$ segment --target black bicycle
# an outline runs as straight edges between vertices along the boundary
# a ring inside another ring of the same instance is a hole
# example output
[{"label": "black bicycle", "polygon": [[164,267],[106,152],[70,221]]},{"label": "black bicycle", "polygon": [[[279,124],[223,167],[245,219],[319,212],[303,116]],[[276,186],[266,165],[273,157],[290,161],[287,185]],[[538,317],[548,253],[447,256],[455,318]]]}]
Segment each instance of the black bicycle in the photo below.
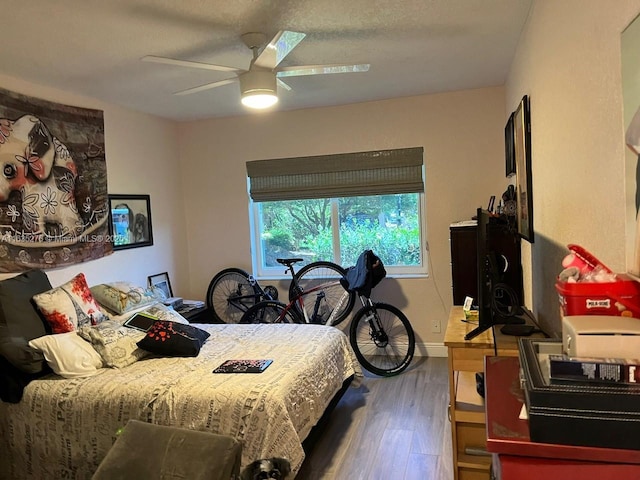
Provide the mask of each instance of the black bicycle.
[{"label": "black bicycle", "polygon": [[353,286],[345,277],[346,271],[340,266],[330,262],[314,262],[302,268],[298,273],[294,273],[294,264],[303,260],[300,258],[276,260],[287,267],[286,272],[291,274],[292,280],[289,292],[289,303],[285,304],[276,300],[263,300],[250,307],[241,318],[240,323],[311,323],[335,326],[347,317],[352,310],[357,294],[362,305],[352,319],[349,337],[351,345],[358,360],[368,371],[381,376],[393,376],[405,370],[411,362],[415,351],[415,334],[407,317],[398,309],[391,305],[372,301],[369,296],[373,287],[386,275],[382,262],[370,250],[363,253],[364,259],[357,261],[361,269],[361,275],[356,274],[351,277],[361,281]]},{"label": "black bicycle", "polygon": [[269,285],[262,288],[254,277],[240,268],[227,268],[215,274],[208,287],[206,297],[206,305],[212,312],[215,319],[222,323],[239,323],[242,316],[250,307],[263,300],[278,300],[278,292],[276,287]]}]

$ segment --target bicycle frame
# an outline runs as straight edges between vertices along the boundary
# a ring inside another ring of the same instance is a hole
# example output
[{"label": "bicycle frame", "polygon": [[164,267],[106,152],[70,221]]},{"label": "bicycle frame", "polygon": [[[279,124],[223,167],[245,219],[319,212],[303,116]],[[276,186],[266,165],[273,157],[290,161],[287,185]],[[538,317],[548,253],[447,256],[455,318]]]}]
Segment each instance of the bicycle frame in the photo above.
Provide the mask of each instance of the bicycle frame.
[{"label": "bicycle frame", "polygon": [[[295,316],[300,317],[300,312],[305,324],[314,323],[313,320],[318,313],[322,299],[324,296],[324,289],[341,284],[338,279],[337,281],[326,282],[315,286],[304,292],[298,289],[296,297],[287,304],[277,321],[282,321],[288,312],[292,312]],[[336,312],[339,312],[342,306],[349,296],[349,292],[345,290],[338,303],[333,309],[325,325],[332,326],[335,320]],[[304,297],[315,292],[319,292],[316,296],[312,315],[310,319],[304,305]],[[298,307],[297,309],[293,307]]]},{"label": "bicycle frame", "polygon": [[254,304],[262,300],[274,300],[271,295],[265,292],[265,291],[258,282],[253,276],[249,276],[249,283],[253,289],[257,288],[258,292],[253,293],[244,295],[240,293],[237,295],[231,296],[227,298],[227,302],[234,307],[244,312],[248,311],[248,307],[242,302],[245,300],[252,300]]}]

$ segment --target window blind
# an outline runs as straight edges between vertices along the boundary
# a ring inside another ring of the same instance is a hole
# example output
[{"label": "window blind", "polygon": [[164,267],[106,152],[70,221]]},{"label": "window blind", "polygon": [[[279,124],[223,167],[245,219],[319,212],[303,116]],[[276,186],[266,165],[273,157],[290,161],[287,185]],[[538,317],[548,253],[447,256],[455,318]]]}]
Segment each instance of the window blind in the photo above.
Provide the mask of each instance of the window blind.
[{"label": "window blind", "polygon": [[423,147],[399,149],[315,156],[250,161],[246,163],[247,173],[250,180],[250,196],[255,202],[269,201],[375,195],[380,194],[424,192],[423,169]]}]

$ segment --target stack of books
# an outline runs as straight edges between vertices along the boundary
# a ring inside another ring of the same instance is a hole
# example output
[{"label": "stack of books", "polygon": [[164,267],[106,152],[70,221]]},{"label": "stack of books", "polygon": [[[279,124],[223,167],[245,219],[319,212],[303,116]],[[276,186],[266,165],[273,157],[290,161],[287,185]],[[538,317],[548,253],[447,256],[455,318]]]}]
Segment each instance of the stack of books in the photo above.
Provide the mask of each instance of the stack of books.
[{"label": "stack of books", "polygon": [[204,307],[205,303],[203,301],[195,300],[188,300],[184,299],[180,307],[175,310],[182,314]]}]

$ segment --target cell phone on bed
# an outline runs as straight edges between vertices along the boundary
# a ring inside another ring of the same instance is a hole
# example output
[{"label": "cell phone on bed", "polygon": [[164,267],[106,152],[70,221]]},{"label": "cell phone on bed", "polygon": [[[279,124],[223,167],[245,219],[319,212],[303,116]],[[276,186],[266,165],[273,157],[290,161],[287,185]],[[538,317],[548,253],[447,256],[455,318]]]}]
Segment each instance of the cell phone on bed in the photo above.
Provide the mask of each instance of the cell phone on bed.
[{"label": "cell phone on bed", "polygon": [[145,332],[147,332],[158,318],[142,312],[137,313],[126,321],[124,323],[125,326],[139,330]]}]

